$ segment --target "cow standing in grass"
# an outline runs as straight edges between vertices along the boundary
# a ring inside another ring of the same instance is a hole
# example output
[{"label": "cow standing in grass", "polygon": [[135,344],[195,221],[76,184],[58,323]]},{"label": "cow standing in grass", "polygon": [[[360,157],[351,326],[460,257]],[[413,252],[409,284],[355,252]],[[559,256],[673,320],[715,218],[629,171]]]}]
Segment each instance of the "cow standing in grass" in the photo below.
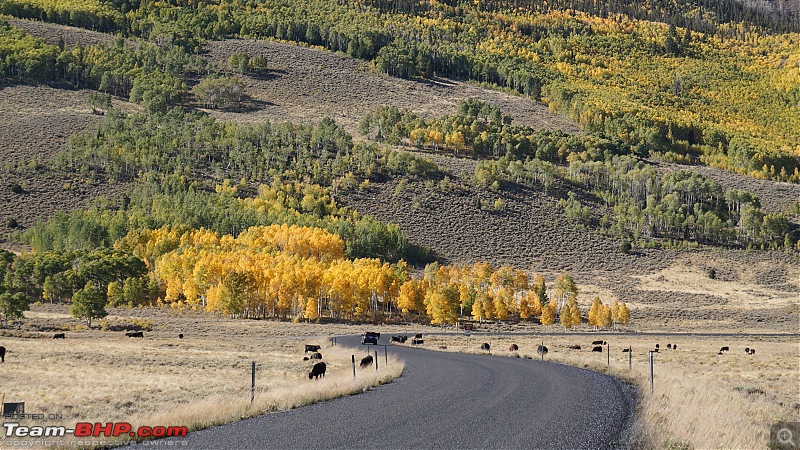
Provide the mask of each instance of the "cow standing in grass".
[{"label": "cow standing in grass", "polygon": [[324,378],[326,370],[326,364],[323,362],[319,362],[314,365],[311,372],[309,372],[309,379],[318,379],[320,376]]},{"label": "cow standing in grass", "polygon": [[4,362],[4,360],[6,352],[6,348],[2,346],[0,346],[0,362]]},{"label": "cow standing in grass", "polygon": [[370,355],[363,358],[362,359],[360,363],[360,368],[365,368],[373,364],[373,357]]}]

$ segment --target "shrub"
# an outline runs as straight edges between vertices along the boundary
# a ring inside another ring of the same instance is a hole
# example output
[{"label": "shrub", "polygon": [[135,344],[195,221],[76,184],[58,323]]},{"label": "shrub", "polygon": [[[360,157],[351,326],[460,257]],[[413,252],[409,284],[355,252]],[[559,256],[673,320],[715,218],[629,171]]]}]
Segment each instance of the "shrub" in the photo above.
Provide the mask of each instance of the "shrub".
[{"label": "shrub", "polygon": [[25,190],[17,183],[12,183],[10,187],[12,193],[17,194],[21,194],[25,193]]}]

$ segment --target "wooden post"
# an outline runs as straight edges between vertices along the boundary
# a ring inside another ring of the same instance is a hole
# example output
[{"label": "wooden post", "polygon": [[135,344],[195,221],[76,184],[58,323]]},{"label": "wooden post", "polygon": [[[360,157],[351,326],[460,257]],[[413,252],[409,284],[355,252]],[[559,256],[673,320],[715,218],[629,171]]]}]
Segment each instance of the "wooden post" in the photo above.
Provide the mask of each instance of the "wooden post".
[{"label": "wooden post", "polygon": [[629,372],[632,368],[632,349],[630,345],[629,346],[628,352],[629,358]]},{"label": "wooden post", "polygon": [[251,384],[251,405],[254,401],[255,386],[256,374],[256,362],[252,360],[251,365],[251,373],[252,377]]},{"label": "wooden post", "polygon": [[375,362],[376,372],[378,369],[378,352],[376,349],[374,353],[375,358]]},{"label": "wooden post", "polygon": [[385,346],[384,344],[385,361],[385,362],[388,367],[388,352],[386,344]]},{"label": "wooden post", "polygon": [[654,385],[654,376],[653,363],[654,363],[653,356],[653,351],[649,351],[649,368],[650,382],[650,386],[651,394],[653,393]]},{"label": "wooden post", "polygon": [[541,347],[541,360],[544,360],[544,343],[542,340]]},{"label": "wooden post", "polygon": [[354,378],[356,377],[355,360],[355,355],[352,355],[352,362],[353,374]]},{"label": "wooden post", "polygon": [[610,346],[607,342],[607,370],[610,370]]}]

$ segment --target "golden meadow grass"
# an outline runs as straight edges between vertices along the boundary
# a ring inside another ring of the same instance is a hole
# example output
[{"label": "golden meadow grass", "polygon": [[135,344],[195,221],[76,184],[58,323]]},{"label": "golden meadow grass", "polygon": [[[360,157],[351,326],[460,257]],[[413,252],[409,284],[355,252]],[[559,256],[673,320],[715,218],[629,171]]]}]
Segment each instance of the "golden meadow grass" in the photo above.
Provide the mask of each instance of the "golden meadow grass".
[{"label": "golden meadow grass", "polygon": [[[626,333],[589,335],[561,336],[543,334],[539,336],[427,336],[424,347],[436,349],[446,345],[448,351],[480,353],[481,342],[490,343],[494,355],[540,358],[535,349],[543,340],[549,351],[545,359],[609,374],[630,382],[641,393],[634,433],[637,443],[644,448],[658,448],[683,443],[699,449],[714,448],[756,449],[768,447],[770,424],[779,421],[796,421],[800,412],[800,397],[799,344],[796,338],[736,338],[681,336],[639,336]],[[607,340],[611,349],[611,369],[607,370],[607,353],[591,353],[592,340]],[[661,346],[655,357],[654,393],[650,395],[648,353],[656,344]],[[629,345],[633,348],[632,370],[628,370],[628,355],[621,350]],[[722,355],[717,354],[721,346],[730,346],[730,352]],[[568,346],[577,344],[582,346],[581,351],[569,350]],[[745,354],[745,347],[757,349],[754,355]],[[518,352],[509,352],[512,342],[519,346]],[[667,343],[677,345],[677,350],[666,350]]]},{"label": "golden meadow grass", "polygon": [[[21,421],[30,425],[73,425],[78,422],[126,421],[136,425],[186,426],[193,430],[361,392],[399,377],[404,368],[404,362],[391,355],[387,366],[381,353],[378,368],[357,369],[357,377],[353,379],[351,355],[361,358],[363,351],[330,344],[329,335],[356,334],[375,327],[366,326],[295,324],[282,322],[230,320],[192,312],[178,312],[167,309],[120,310],[114,314],[144,317],[155,325],[153,332],[145,332],[145,339],[126,338],[124,332],[66,331],[66,340],[54,340],[51,333],[22,332],[25,337],[0,336],[0,344],[8,349],[5,364],[0,365],[0,394],[5,394],[5,402],[25,401],[27,414],[61,414],[64,420]],[[26,314],[26,329],[55,328],[79,323],[57,308],[38,308]],[[325,379],[308,380],[308,372],[315,361],[303,361],[305,344],[319,344],[327,370]],[[255,402],[250,404],[251,360],[257,363]]]}]

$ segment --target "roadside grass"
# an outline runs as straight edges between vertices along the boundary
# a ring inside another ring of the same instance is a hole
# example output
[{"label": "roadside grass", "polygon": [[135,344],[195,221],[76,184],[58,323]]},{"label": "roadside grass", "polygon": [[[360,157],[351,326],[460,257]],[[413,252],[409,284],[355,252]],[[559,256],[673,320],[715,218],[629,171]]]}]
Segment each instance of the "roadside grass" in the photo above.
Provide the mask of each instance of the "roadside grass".
[{"label": "roadside grass", "polygon": [[[285,322],[234,320],[213,317],[197,312],[166,309],[116,309],[108,320],[114,323],[146,320],[153,324],[153,332],[144,331],[145,339],[126,338],[123,331],[74,330],[78,323],[60,308],[47,306],[27,313],[23,330],[0,330],[0,344],[8,349],[5,363],[0,366],[0,394],[8,402],[24,402],[27,414],[62,415],[61,419],[24,419],[21,425],[73,426],[78,422],[128,422],[135,426],[184,426],[195,430],[366,391],[371,387],[390,382],[402,374],[405,362],[389,354],[388,365],[381,354],[378,365],[356,370],[357,376],[353,377],[351,355],[362,356],[363,350],[331,345],[329,336],[360,333],[376,327],[368,326],[298,324]],[[325,378],[309,381],[308,374],[316,360],[303,361],[305,344],[317,344],[327,366]],[[257,363],[255,400],[251,405],[251,360]],[[68,328],[65,340],[54,340],[51,333],[39,330]],[[69,439],[65,439],[66,447],[74,448]]]},{"label": "roadside grass", "polygon": [[[424,346],[428,349],[472,353],[485,353],[480,350],[482,342],[490,343],[494,355],[540,359],[535,349],[542,341],[549,350],[544,359],[613,375],[633,385],[638,391],[637,419],[633,433],[634,444],[642,448],[766,448],[769,443],[769,428],[775,422],[800,420],[800,345],[794,337],[749,337],[734,338],[670,336],[639,336],[631,334],[599,334],[590,336],[556,336],[544,334],[532,336],[475,335],[471,337],[427,334]],[[661,351],[654,354],[654,392],[650,394],[648,353],[658,342]],[[607,369],[608,353],[592,353],[592,340],[605,340],[611,347],[610,369]],[[621,351],[630,345],[632,349],[632,369],[628,370],[628,354]],[[718,356],[721,346],[730,346],[730,351]],[[745,354],[745,347],[757,349],[754,355]],[[515,342],[520,348],[515,353],[508,349]],[[666,350],[667,343],[678,345],[676,350]],[[581,345],[581,350],[569,350],[569,345]]]}]

